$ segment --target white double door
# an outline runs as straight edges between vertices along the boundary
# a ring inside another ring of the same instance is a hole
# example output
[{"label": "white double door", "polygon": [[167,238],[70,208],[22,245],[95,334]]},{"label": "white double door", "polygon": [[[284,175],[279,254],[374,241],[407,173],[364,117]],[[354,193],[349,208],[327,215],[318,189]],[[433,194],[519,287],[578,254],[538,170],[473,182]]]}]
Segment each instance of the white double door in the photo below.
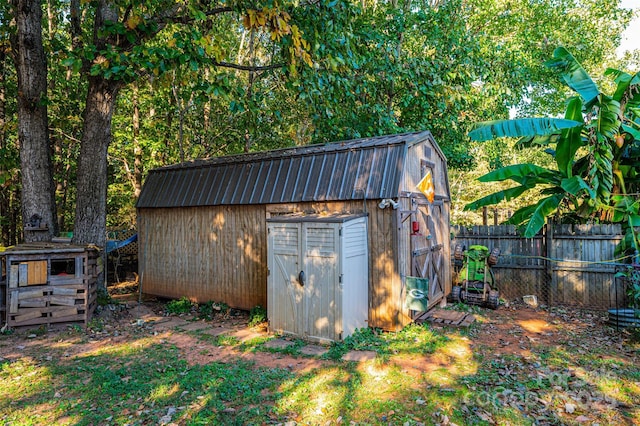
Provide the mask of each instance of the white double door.
[{"label": "white double door", "polygon": [[269,223],[268,228],[268,259],[269,273],[267,290],[268,298],[268,313],[271,329],[276,332],[289,333],[313,340],[322,341],[340,340],[342,336],[342,288],[340,273],[341,269],[339,252],[340,244],[340,224],[311,222],[293,223]]}]

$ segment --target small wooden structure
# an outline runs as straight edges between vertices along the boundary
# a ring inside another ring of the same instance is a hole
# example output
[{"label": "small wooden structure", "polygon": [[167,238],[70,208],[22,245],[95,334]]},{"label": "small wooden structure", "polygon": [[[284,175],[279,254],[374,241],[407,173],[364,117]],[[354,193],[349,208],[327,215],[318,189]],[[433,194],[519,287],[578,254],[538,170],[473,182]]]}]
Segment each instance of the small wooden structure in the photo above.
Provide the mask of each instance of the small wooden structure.
[{"label": "small wooden structure", "polygon": [[[407,302],[411,295],[428,297],[427,308],[439,304],[451,289],[449,220],[450,200],[446,159],[430,133],[425,131],[200,160],[150,170],[137,205],[138,220],[139,273],[143,292],[170,298],[188,297],[197,302],[222,301],[235,308],[249,309],[257,305],[267,306],[268,261],[267,222],[281,215],[299,214],[316,215],[362,215],[367,217],[368,273],[368,326],[396,331],[413,320],[415,313]],[[435,197],[430,202],[416,186],[429,172]],[[421,277],[429,288],[406,290],[407,277]]]},{"label": "small wooden structure", "polygon": [[3,276],[0,286],[4,291],[6,323],[10,326],[20,326],[82,321],[87,324],[95,308],[97,296],[98,250],[90,247],[51,243],[33,243],[15,246],[4,251],[1,258]]}]

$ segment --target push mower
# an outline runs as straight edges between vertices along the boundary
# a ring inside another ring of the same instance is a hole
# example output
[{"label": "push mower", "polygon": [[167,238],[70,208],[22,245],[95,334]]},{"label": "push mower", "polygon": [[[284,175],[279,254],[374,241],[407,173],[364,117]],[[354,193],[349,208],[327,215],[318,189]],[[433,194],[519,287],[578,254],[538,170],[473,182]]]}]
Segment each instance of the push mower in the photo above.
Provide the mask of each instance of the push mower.
[{"label": "push mower", "polygon": [[460,245],[455,247],[454,256],[454,263],[457,274],[457,280],[456,284],[452,289],[451,297],[455,303],[462,301],[469,304],[482,305],[495,310],[499,305],[499,298],[500,296],[491,267],[497,264],[500,253],[500,248],[494,248],[490,253],[487,247],[480,245],[471,245],[467,251]]}]

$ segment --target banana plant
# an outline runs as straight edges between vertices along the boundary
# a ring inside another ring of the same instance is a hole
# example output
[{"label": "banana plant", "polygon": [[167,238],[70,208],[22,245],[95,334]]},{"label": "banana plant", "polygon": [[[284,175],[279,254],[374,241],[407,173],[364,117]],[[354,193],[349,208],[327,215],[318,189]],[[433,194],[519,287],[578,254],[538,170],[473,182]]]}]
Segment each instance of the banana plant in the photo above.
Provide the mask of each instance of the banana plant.
[{"label": "banana plant", "polygon": [[[557,169],[543,168],[529,163],[509,166],[491,172],[479,178],[482,183],[511,180],[520,185],[485,196],[465,206],[465,210],[473,210],[518,197],[534,188],[541,188],[542,197],[536,203],[521,208],[506,222],[524,227],[524,235],[530,238],[537,234],[544,225],[546,218],[554,214],[576,216],[586,220],[612,221],[616,219],[621,220],[619,213],[624,204],[618,197],[627,197],[629,188],[638,188],[639,177],[633,166],[640,161],[640,74],[631,75],[611,68],[604,75],[614,78],[616,89],[612,96],[603,93],[575,58],[562,46],[554,51],[553,58],[545,64],[556,71],[575,95],[569,98],[563,118],[528,118],[478,123],[469,134],[472,140],[481,141],[504,137],[519,138],[518,143],[523,146],[536,144],[549,146],[548,150],[554,157]],[[627,209],[624,217],[633,234],[632,240],[637,249],[638,239],[633,232],[635,223],[640,224],[639,212]]]}]

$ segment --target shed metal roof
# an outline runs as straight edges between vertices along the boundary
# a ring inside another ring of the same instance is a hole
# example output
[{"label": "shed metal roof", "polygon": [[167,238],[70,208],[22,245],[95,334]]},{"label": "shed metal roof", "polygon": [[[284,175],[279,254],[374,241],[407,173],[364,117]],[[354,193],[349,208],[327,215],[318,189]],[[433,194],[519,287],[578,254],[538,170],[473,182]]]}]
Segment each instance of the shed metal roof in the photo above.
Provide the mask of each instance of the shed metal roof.
[{"label": "shed metal roof", "polygon": [[197,160],[155,169],[150,171],[137,204],[138,208],[189,207],[199,206],[286,203],[291,202],[378,199],[396,197],[401,183],[403,167],[408,147],[429,139],[437,147],[430,132],[421,132],[368,138],[318,145],[299,147]]}]

